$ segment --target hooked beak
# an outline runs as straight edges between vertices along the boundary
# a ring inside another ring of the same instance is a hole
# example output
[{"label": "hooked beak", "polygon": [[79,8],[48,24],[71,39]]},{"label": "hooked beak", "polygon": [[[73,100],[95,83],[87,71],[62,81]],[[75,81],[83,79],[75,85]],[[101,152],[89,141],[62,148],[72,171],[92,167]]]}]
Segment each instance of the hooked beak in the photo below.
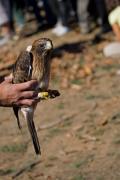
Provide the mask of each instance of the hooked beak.
[{"label": "hooked beak", "polygon": [[52,48],[53,47],[51,42],[49,41],[47,41],[45,47],[46,50],[51,50]]}]

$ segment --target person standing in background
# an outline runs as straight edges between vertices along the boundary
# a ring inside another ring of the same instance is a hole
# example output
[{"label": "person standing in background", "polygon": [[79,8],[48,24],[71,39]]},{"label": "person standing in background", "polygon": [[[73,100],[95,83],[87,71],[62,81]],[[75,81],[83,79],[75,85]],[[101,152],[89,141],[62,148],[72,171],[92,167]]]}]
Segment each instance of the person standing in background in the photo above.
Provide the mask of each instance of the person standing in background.
[{"label": "person standing in background", "polygon": [[13,15],[13,4],[12,0],[0,0],[0,24],[2,37],[1,35],[0,40],[0,46],[1,46],[7,43],[14,35],[14,30]]},{"label": "person standing in background", "polygon": [[71,1],[69,0],[48,0],[50,6],[55,16],[56,16],[57,22],[55,26],[52,31],[55,35],[60,36],[64,35],[65,34],[69,31],[68,22],[68,21],[70,17],[71,9],[71,4],[70,6]]}]

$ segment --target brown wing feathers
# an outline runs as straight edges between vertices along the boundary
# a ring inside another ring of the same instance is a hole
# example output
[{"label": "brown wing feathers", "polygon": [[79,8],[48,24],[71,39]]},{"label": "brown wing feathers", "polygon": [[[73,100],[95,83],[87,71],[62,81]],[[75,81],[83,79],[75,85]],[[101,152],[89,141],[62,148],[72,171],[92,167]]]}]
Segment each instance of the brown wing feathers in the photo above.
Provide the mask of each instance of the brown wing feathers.
[{"label": "brown wing feathers", "polygon": [[[13,83],[20,83],[25,82],[31,79],[32,73],[32,64],[33,58],[32,53],[30,53],[26,51],[24,52],[22,52],[18,58],[14,67],[13,74]],[[34,123],[33,119],[33,115],[31,116],[28,112],[27,122],[28,128],[31,135],[32,140],[36,154],[41,154],[40,149],[39,141],[38,138]],[[18,107],[13,107],[13,110],[17,120],[18,126],[21,130],[21,126],[18,113],[20,108]]]}]

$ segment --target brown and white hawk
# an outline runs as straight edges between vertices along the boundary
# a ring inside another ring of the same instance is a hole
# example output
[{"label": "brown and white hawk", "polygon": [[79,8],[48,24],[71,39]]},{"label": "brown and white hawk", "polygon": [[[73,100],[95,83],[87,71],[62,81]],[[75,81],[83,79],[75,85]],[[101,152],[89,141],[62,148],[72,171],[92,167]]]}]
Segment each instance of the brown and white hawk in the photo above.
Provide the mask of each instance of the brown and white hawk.
[{"label": "brown and white hawk", "polygon": [[[27,47],[26,51],[23,51],[19,56],[15,64],[13,71],[13,83],[18,84],[16,83],[21,83],[34,79],[38,81],[38,87],[33,87],[33,90],[35,90],[39,92],[42,91],[47,91],[48,89],[50,74],[50,70],[51,60],[50,56],[53,48],[53,45],[51,40],[46,38],[41,38],[33,42],[33,44]],[[20,122],[19,120],[18,111],[21,110],[27,122],[28,126],[31,136],[36,154],[40,154],[41,152],[38,138],[34,123],[33,118],[35,109],[37,104],[34,105],[30,107],[21,107],[13,106],[13,109],[16,116],[19,128],[21,128]]]}]

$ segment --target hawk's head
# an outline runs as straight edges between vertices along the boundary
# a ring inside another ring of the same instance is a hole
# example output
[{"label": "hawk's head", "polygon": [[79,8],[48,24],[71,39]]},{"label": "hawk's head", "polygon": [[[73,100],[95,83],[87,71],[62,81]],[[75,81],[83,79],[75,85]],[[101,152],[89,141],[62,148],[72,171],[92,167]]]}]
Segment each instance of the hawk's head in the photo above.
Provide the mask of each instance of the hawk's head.
[{"label": "hawk's head", "polygon": [[48,55],[51,51],[53,49],[53,45],[51,40],[47,38],[41,38],[33,42],[32,47],[32,51],[35,51],[36,53],[37,54],[41,56],[41,55],[44,56]]},{"label": "hawk's head", "polygon": [[40,88],[43,89],[47,89],[48,83],[49,81],[50,71],[51,57],[50,59],[51,52],[53,48],[53,45],[51,40],[47,38],[41,38],[37,40],[33,42],[34,43],[30,46],[28,46],[27,51],[31,52],[33,56],[33,79],[34,77],[39,79],[40,84]]}]

